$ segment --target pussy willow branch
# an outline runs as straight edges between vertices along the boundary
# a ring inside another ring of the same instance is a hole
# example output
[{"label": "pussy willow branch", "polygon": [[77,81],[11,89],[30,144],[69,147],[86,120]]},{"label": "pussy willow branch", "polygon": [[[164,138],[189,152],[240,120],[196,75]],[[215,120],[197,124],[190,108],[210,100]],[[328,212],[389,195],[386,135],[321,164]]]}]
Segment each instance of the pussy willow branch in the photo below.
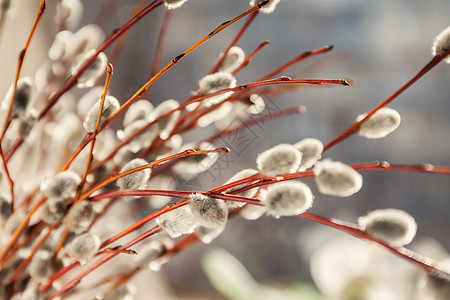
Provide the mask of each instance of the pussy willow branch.
[{"label": "pussy willow branch", "polygon": [[[102,181],[79,197],[73,204],[73,206],[82,201],[86,199],[94,192],[118,179],[135,172],[142,170],[146,168],[154,168],[159,166],[160,164],[170,160],[187,156],[195,155],[199,155],[207,153],[215,153],[220,152],[225,153],[230,151],[226,148],[219,148],[212,150],[200,150],[188,149],[179,153],[154,161],[150,163],[124,172],[119,174],[113,175],[109,177]],[[4,262],[4,258],[11,248],[17,241],[20,235],[26,227],[31,217],[37,210],[47,199],[46,197],[42,196],[32,207],[28,212],[26,216],[14,232],[11,237],[7,244],[4,248],[0,253],[0,267],[2,267]],[[66,213],[67,213],[71,210],[69,209]]]},{"label": "pussy willow branch", "polygon": [[254,49],[236,69],[230,73],[234,76],[244,68],[248,66],[256,54],[259,53],[262,48],[270,44],[270,41],[266,40],[259,44],[257,48]]},{"label": "pussy willow branch", "polygon": [[46,3],[45,0],[40,0],[40,5],[39,3],[38,11],[33,24],[26,42],[24,47],[19,53],[18,57],[18,61],[14,83],[12,95],[9,105],[2,131],[0,137],[0,143],[2,141],[11,121],[10,119],[15,100],[17,89],[18,80],[19,80],[24,60],[33,36],[44,12],[46,7]]},{"label": "pussy willow branch", "polygon": [[[196,43],[170,61],[159,71],[142,86],[127,100],[121,106],[102,126],[99,131],[100,132],[123,111],[135,101],[159,78],[179,61],[184,57],[193,51],[216,34],[243,18],[247,15],[261,8],[261,7],[273,0],[265,0],[249,9],[231,20],[224,22]],[[70,162],[81,152],[90,140],[92,136],[87,134],[82,142],[68,160]],[[87,67],[87,63],[92,62],[95,58],[106,46],[102,47],[103,43],[94,54],[92,60],[88,60],[83,66]],[[114,37],[119,31],[123,31],[130,28],[131,24],[124,29],[121,29],[130,22],[121,27],[117,33],[113,34]],[[63,170],[67,169],[71,163],[67,163],[63,166]],[[162,0],[155,0],[159,5]],[[81,73],[83,69],[81,66],[79,73]],[[141,14],[140,12],[133,20]],[[55,98],[57,100],[62,94]],[[68,79],[73,78],[78,73]],[[75,81],[70,86],[76,83],[76,78]],[[51,102],[52,98],[48,101]],[[104,43],[106,43],[107,39]],[[57,96],[58,92],[55,97]]]},{"label": "pussy willow branch", "polygon": [[[222,194],[227,190],[245,183],[260,181],[256,183],[232,192],[237,193],[255,187],[270,184],[276,181],[280,181],[314,176],[313,171],[305,171],[291,174],[285,174],[275,177],[270,177],[256,174],[247,178],[226,184],[209,191],[202,194],[222,200],[243,202],[261,206],[263,204],[259,200],[231,194]],[[381,241],[369,236],[355,226],[338,220],[322,217],[309,213],[305,213],[299,216],[301,216],[357,236],[364,239],[374,241],[396,254],[408,260],[417,264],[429,272],[439,269],[439,265],[431,260],[420,259],[420,257],[413,252],[402,248],[393,248]],[[450,167],[436,166],[432,169],[429,165],[415,165],[411,166],[403,165],[391,165],[387,163],[373,162],[352,165],[353,168],[361,170],[379,169],[384,170],[406,171],[433,172],[434,169],[445,174],[450,174]],[[150,221],[163,214],[188,204],[190,201],[185,199],[173,205],[167,206],[151,214],[125,229],[111,238],[102,243],[102,248],[143,226]],[[103,194],[93,197],[93,200],[98,200],[104,197],[158,195],[184,198],[193,192],[179,191],[155,190],[142,190],[138,191],[115,191]],[[64,272],[59,272],[52,277],[44,286],[42,290],[44,292],[50,285],[55,280],[71,268],[66,268]],[[80,280],[85,275],[79,275],[63,288],[64,291],[74,286],[75,280]],[[89,268],[88,273],[107,261],[102,259]],[[125,249],[129,247],[123,246],[118,249]],[[72,263],[70,267],[74,267],[77,263]]]},{"label": "pussy willow branch", "polygon": [[[87,67],[95,60],[99,53],[106,49],[106,48],[129,29],[138,21],[147,14],[157,7],[163,3],[163,0],[155,0],[141,11],[134,17],[117,29],[113,31],[97,49],[93,55],[88,59],[85,62],[74,74],[69,77],[61,88],[51,96],[46,105],[42,110],[39,115],[39,120],[43,118],[57,102],[63,94],[64,94],[73,87],[76,83],[78,78]],[[8,161],[16,151],[22,145],[24,140],[23,138],[19,138],[14,142],[12,147],[6,156],[6,160]],[[84,138],[86,141],[88,135]]]},{"label": "pussy willow branch", "polygon": [[[121,148],[155,124],[161,120],[169,116],[175,112],[183,110],[189,105],[195,103],[202,102],[206,99],[218,95],[233,91],[241,91],[257,87],[266,85],[289,84],[303,84],[322,85],[324,84],[341,85],[347,86],[345,79],[292,79],[288,77],[281,77],[279,78],[263,81],[255,82],[239,85],[233,88],[228,88],[210,94],[196,96],[188,102],[181,104],[180,106],[169,111],[156,118],[120,141],[110,153],[101,161],[96,163],[93,168],[94,170],[99,168],[104,163],[112,158],[117,152]],[[77,152],[81,152],[81,150],[77,150],[72,155],[72,159],[71,157],[65,165],[70,165],[70,164],[76,156]],[[187,130],[187,127],[183,130],[174,130],[172,134]],[[144,157],[148,155],[149,149],[143,153]],[[79,149],[83,149],[85,145],[80,145]],[[82,142],[87,143],[89,139],[87,139]],[[147,148],[151,149],[152,145]]]},{"label": "pussy willow branch", "polygon": [[39,115],[39,119],[43,118],[50,109],[54,106],[61,96],[65,93],[76,84],[78,78],[83,72],[96,58],[99,54],[103,51],[120,36],[123,34],[142,18],[154,9],[162,4],[164,0],[155,0],[138,13],[138,14],[117,29],[114,30],[97,49],[92,55],[78,70],[78,71],[69,77],[61,88],[49,99],[47,104],[44,108]]},{"label": "pussy willow branch", "polygon": [[386,99],[367,113],[367,115],[359,121],[354,123],[340,134],[324,146],[324,152],[333,146],[338,143],[357,132],[360,126],[365,122],[381,108],[386,106],[394,100],[400,95],[431,70],[449,55],[450,55],[450,49],[443,54],[443,55],[434,57],[412,78],[408,82]]}]

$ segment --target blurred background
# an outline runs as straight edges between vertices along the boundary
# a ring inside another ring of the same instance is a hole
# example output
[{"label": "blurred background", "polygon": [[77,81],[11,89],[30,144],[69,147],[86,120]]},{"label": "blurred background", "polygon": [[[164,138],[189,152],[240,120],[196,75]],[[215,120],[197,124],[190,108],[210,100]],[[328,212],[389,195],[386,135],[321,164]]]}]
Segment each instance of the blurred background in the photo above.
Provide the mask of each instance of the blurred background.
[{"label": "blurred background", "polygon": [[[301,104],[306,106],[308,113],[267,122],[244,132],[245,144],[232,139],[222,140],[214,146],[228,146],[234,150],[226,160],[221,160],[207,173],[187,182],[181,182],[180,186],[204,190],[220,185],[242,168],[255,168],[257,154],[279,143],[294,143],[306,137],[316,138],[326,143],[352,123],[358,114],[366,112],[395,91],[406,82],[431,59],[430,48],[434,37],[449,25],[450,6],[448,0],[382,0],[376,1],[282,0],[272,15],[259,15],[238,44],[248,55],[263,39],[271,41],[237,77],[239,83],[250,82],[302,52],[331,44],[336,46],[326,59],[314,58],[286,71],[281,75],[290,75],[301,69],[305,78],[352,78],[355,82],[350,88],[334,87],[307,89],[274,96],[263,96],[269,109],[280,109]],[[308,259],[312,250],[335,231],[299,218],[276,219],[263,217],[255,222],[236,218],[231,220],[223,234],[209,245],[196,245],[174,257],[159,273],[158,282],[177,298],[218,299],[222,297],[211,286],[201,269],[200,260],[209,247],[223,247],[241,261],[258,282],[286,286],[299,282],[310,282]],[[440,165],[450,165],[450,66],[442,63],[391,104],[402,115],[402,125],[385,139],[371,141],[355,135],[326,152],[324,157],[349,163],[383,160],[398,164],[430,163]],[[312,181],[307,181],[316,197],[312,213],[356,222],[357,217],[373,209],[392,208],[402,209],[414,216],[418,225],[418,236],[431,236],[450,249],[448,212],[450,208],[450,182],[448,176],[435,174],[380,172],[363,172],[364,184],[360,192],[348,198],[337,198],[319,194]],[[189,47],[221,23],[248,9],[248,0],[190,0],[181,8],[174,11],[167,37],[167,44],[163,59],[164,64]],[[158,34],[164,14],[162,7],[147,16],[132,28],[122,52],[114,65],[111,93],[121,100],[127,99],[147,80]],[[180,62],[155,83],[150,101],[155,104],[170,98],[184,101],[240,28],[241,21],[213,38]],[[18,50],[24,43],[39,1],[18,1],[14,14],[5,24],[0,42],[1,93],[5,92],[13,78]],[[137,1],[113,0],[109,1],[84,1],[84,16],[79,26],[96,22],[108,33],[125,22]],[[33,74],[44,59],[56,31],[53,18],[55,1],[47,1],[49,7],[32,43],[23,74]],[[186,141],[198,139],[198,135],[209,136],[210,130],[204,129],[183,137]],[[150,275],[146,272],[139,277],[144,283]]]}]

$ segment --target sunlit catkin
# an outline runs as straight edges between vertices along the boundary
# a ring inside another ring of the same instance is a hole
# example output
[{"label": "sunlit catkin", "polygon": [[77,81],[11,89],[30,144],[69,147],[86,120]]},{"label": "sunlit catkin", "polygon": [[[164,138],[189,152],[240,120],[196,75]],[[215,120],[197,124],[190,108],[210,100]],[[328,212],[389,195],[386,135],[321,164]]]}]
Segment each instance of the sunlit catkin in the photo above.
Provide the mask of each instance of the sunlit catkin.
[{"label": "sunlit catkin", "polygon": [[265,195],[262,199],[262,201],[265,205],[267,209],[267,213],[274,216],[289,216],[301,214],[310,208],[313,202],[313,196],[310,189],[306,184],[296,181],[288,181],[284,182],[280,182],[269,186]]},{"label": "sunlit catkin", "polygon": [[[449,26],[436,36],[434,40],[433,39],[432,50],[432,55],[435,56],[440,56],[444,54],[449,50],[450,50],[450,26]],[[450,54],[445,60],[446,63],[450,63]]]},{"label": "sunlit catkin", "polygon": [[228,209],[224,201],[208,197],[202,194],[196,193],[189,196],[190,204],[190,208],[192,213],[197,220],[200,225],[211,228],[222,227],[226,224],[228,217]]},{"label": "sunlit catkin", "polygon": [[81,180],[80,176],[74,172],[70,171],[65,171],[60,173],[59,173],[52,177],[42,182],[40,187],[45,196],[51,199],[65,199],[69,198],[74,197],[79,184]]},{"label": "sunlit catkin", "polygon": [[[363,136],[370,139],[376,139],[385,137],[396,129],[400,125],[401,119],[400,114],[395,110],[387,107],[383,107],[377,111],[363,123],[360,126],[358,131],[359,135]],[[362,120],[367,114],[362,114],[357,117],[356,121]]]},{"label": "sunlit catkin", "polygon": [[317,163],[314,168],[315,180],[318,189],[321,193],[334,196],[345,197],[352,195],[360,190],[363,182],[362,177],[359,173],[349,166],[340,162],[339,162],[326,159]]},{"label": "sunlit catkin", "polygon": [[193,232],[198,223],[196,219],[193,215],[189,207],[184,206],[161,215],[156,220],[157,224],[172,238],[176,238],[184,234],[188,234]]},{"label": "sunlit catkin", "polygon": [[[117,185],[123,190],[136,190],[145,188],[151,172],[149,168],[148,168],[126,175],[122,177],[117,180]],[[140,158],[136,158],[131,161],[124,166],[120,171],[121,174],[125,172],[144,165],[148,164],[148,162]]]},{"label": "sunlit catkin", "polygon": [[78,236],[73,239],[65,248],[66,252],[72,257],[80,261],[80,262],[84,262],[93,257],[99,250],[101,243],[100,238],[97,236],[88,232]]},{"label": "sunlit catkin", "polygon": [[404,211],[396,209],[382,209],[380,210],[376,210],[369,213],[365,216],[363,216],[358,219],[358,223],[362,230],[369,235],[381,240],[394,247],[400,247],[410,243],[413,239],[417,231],[417,225],[413,217]]},{"label": "sunlit catkin", "polygon": [[260,172],[265,175],[271,176],[275,176],[280,174],[296,172],[299,168],[302,160],[302,156],[301,152],[297,150],[297,148],[289,144],[280,144],[265,151],[258,155],[257,160],[257,167]]}]

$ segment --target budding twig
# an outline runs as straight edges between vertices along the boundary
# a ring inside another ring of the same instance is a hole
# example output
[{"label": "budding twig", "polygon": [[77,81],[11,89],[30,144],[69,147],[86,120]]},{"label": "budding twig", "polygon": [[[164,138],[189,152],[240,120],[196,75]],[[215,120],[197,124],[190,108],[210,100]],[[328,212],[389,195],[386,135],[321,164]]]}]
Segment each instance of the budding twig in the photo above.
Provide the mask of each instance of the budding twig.
[{"label": "budding twig", "polygon": [[314,56],[326,53],[332,50],[334,46],[333,45],[329,45],[310,51],[306,51],[299,54],[298,56],[282,65],[269,72],[257,80],[265,80],[271,78],[276,75],[288,68],[300,62],[301,61]]},{"label": "budding twig", "polygon": [[440,56],[436,56],[428,63],[412,78],[408,82],[386,99],[378,105],[371,110],[365,117],[349,126],[349,127],[324,146],[324,151],[328,150],[328,149],[350,136],[357,132],[362,123],[366,122],[367,120],[381,108],[386,106],[394,100],[406,90],[410,87],[443,60],[450,54],[450,49],[445,54]]},{"label": "budding twig", "polygon": [[258,15],[259,11],[258,9],[251,14],[249,16],[246,21],[241,28],[234,38],[229,44],[226,49],[219,58],[211,69],[208,74],[212,74],[216,72],[226,57],[231,48],[237,44],[256,17]]},{"label": "budding twig", "polygon": [[236,68],[232,73],[233,77],[234,76],[240,71],[248,65],[252,60],[255,55],[264,47],[270,44],[270,41],[266,40],[262,42],[261,42],[255,50],[249,54],[247,58],[241,64],[241,65]]},{"label": "budding twig", "polygon": [[34,34],[38,24],[46,8],[46,4],[45,0],[40,0],[38,11],[34,22],[24,47],[19,53],[15,79],[14,84],[12,95],[6,116],[2,131],[0,137],[0,142],[2,141],[11,121],[10,119],[16,95],[17,89],[17,85],[20,75],[22,68],[23,63],[30,44],[32,38]]}]

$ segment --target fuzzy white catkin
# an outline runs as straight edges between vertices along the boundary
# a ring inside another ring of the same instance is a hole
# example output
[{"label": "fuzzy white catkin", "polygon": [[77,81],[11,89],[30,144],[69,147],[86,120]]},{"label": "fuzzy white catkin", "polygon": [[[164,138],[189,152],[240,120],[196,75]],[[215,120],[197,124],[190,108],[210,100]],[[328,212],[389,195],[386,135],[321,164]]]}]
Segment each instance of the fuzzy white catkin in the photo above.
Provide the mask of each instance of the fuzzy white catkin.
[{"label": "fuzzy white catkin", "polygon": [[254,220],[258,219],[266,213],[266,207],[264,206],[251,205],[247,204],[239,211],[240,216],[245,219],[248,220]]},{"label": "fuzzy white catkin", "polygon": [[51,264],[52,255],[49,251],[41,250],[36,252],[29,266],[29,274],[35,281],[39,282],[43,282],[52,275],[52,271]]},{"label": "fuzzy white catkin", "polygon": [[1,0],[0,3],[0,10],[4,11],[2,12],[7,12],[9,10],[11,2],[11,0]]},{"label": "fuzzy white catkin", "polygon": [[[222,71],[212,74],[208,75],[199,80],[199,87],[198,94],[203,95],[216,92],[224,89],[231,88],[235,87],[237,82],[235,77],[231,73]],[[204,102],[203,100],[203,104],[207,107],[217,104],[221,102],[233,94],[233,92],[232,91],[208,98]]]},{"label": "fuzzy white catkin", "polygon": [[218,69],[218,71],[232,72],[233,71],[243,62],[245,58],[245,54],[241,47],[234,46],[229,49],[229,50],[226,56],[222,62]]},{"label": "fuzzy white catkin", "polygon": [[[40,250],[35,253],[29,267],[29,272],[31,277],[34,281],[42,283],[46,281],[49,277],[55,273],[55,272],[63,267],[63,263],[60,258],[55,258],[53,253],[46,250]],[[31,299],[29,298],[23,298],[26,299]]]},{"label": "fuzzy white catkin", "polygon": [[159,257],[164,252],[165,248],[163,244],[158,241],[151,241],[143,246],[138,252],[136,259],[136,263],[138,267],[143,267],[147,265],[151,262]]},{"label": "fuzzy white catkin", "polygon": [[[244,169],[237,173],[228,180],[225,184],[227,184],[252,176],[258,173],[258,171],[254,169]],[[245,197],[249,198],[254,197],[257,191],[257,188],[253,188],[239,193],[237,194]],[[229,208],[241,207],[246,204],[244,202],[230,201],[226,201],[226,205],[227,204]],[[245,187],[253,183],[254,182],[249,182],[251,183],[242,184],[235,187],[229,188],[226,193],[232,193],[235,191]]]},{"label": "fuzzy white catkin", "polygon": [[312,138],[306,138],[293,145],[302,153],[302,161],[299,170],[303,171],[313,166],[321,157],[323,150],[323,144],[320,140]]},{"label": "fuzzy white catkin", "polygon": [[133,300],[134,298],[133,293],[134,295],[134,293],[128,285],[121,285],[108,293],[103,299],[104,300]]},{"label": "fuzzy white catkin", "polygon": [[221,227],[225,226],[228,219],[228,209],[224,201],[208,197],[202,194],[197,193],[189,195],[190,204],[190,208],[193,215],[197,220],[200,225],[211,228]]},{"label": "fuzzy white catkin", "polygon": [[[118,179],[116,184],[123,190],[133,190],[144,189],[150,177],[151,172],[152,171],[148,168],[132,173]],[[143,159],[137,158],[131,161],[124,166],[119,172],[122,173],[141,166],[148,164],[148,162]]]},{"label": "fuzzy white catkin", "polygon": [[101,243],[100,238],[96,235],[88,232],[75,237],[65,248],[66,252],[72,257],[80,261],[84,262],[93,257],[99,250]]},{"label": "fuzzy white catkin", "polygon": [[[445,54],[449,49],[450,51],[450,26],[449,26],[436,36],[433,41],[432,48],[432,55],[435,56],[439,56]],[[450,64],[450,55],[445,58],[445,62]]]},{"label": "fuzzy white catkin", "polygon": [[291,216],[301,214],[311,207],[313,202],[313,196],[310,189],[306,184],[296,181],[287,181],[285,182],[280,182],[269,186],[262,200],[267,209],[267,213],[273,216]]},{"label": "fuzzy white catkin", "polygon": [[63,201],[48,201],[41,207],[40,212],[40,216],[43,221],[48,224],[52,224],[61,220],[64,216],[66,212],[66,206]]},{"label": "fuzzy white catkin", "polygon": [[[106,73],[106,68],[108,61],[106,54],[105,55],[102,51],[89,65],[80,75],[77,79],[77,87],[81,89],[86,88],[90,88],[94,86],[98,78],[102,75]],[[91,50],[85,54],[74,68],[72,72],[72,76],[73,75],[78,72],[81,67],[95,52],[95,50]]]},{"label": "fuzzy white catkin", "polygon": [[11,202],[5,197],[1,195],[0,196],[0,223],[2,223],[6,222],[11,215],[12,213],[12,209]]},{"label": "fuzzy white catkin", "polygon": [[[261,7],[260,11],[263,13],[268,14],[272,13],[276,8],[277,4],[281,1],[279,0],[272,0],[272,1],[265,5],[266,6]],[[251,0],[249,4],[251,5],[249,6],[253,6],[262,2],[264,1],[262,0]]]},{"label": "fuzzy white catkin", "polygon": [[[187,179],[208,169],[214,165],[218,158],[218,153],[210,153],[208,154],[204,154],[194,155],[188,156],[178,160],[172,168],[174,172],[182,177]],[[206,142],[202,142],[197,148],[195,144],[186,144],[180,147],[179,151],[182,151],[188,149],[207,150],[211,150],[215,147],[211,144]]]},{"label": "fuzzy white catkin", "polygon": [[264,100],[260,95],[256,94],[251,94],[249,97],[250,102],[253,103],[253,104],[249,106],[246,110],[248,113],[253,114],[259,114],[263,112],[266,107],[266,104]]},{"label": "fuzzy white catkin", "polygon": [[256,161],[258,170],[263,174],[270,176],[275,176],[280,174],[296,172],[299,168],[301,164],[302,156],[301,152],[296,149],[293,145],[287,144],[280,144],[271,148],[259,154]]},{"label": "fuzzy white catkin", "polygon": [[15,297],[11,299],[17,300],[18,299],[23,300],[21,299],[34,300],[38,300],[43,299],[39,288],[40,287],[35,284],[30,285],[29,283],[27,287],[18,298]]},{"label": "fuzzy white catkin", "polygon": [[423,288],[425,296],[426,295],[430,297],[426,299],[441,300],[446,300],[450,299],[450,279],[448,275],[448,270],[446,275],[439,271],[435,273],[427,275],[423,283]]},{"label": "fuzzy white catkin", "polygon": [[64,30],[57,33],[50,48],[48,52],[48,57],[53,61],[60,61],[64,59],[71,59],[70,54],[71,56],[70,49],[70,43],[72,43],[75,39],[74,33],[68,30]]},{"label": "fuzzy white catkin", "polygon": [[148,100],[142,99],[138,101],[130,105],[130,106],[127,110],[124,116],[123,123],[123,127],[125,128],[134,122],[138,120],[147,120],[152,111],[154,107],[153,106]]},{"label": "fuzzy white catkin", "polygon": [[74,35],[74,41],[70,44],[71,48],[68,50],[75,59],[77,62],[84,54],[90,50],[96,49],[105,38],[105,34],[100,26],[93,24],[88,24],[79,29]]},{"label": "fuzzy white catkin", "polygon": [[[142,149],[148,147],[159,133],[157,126],[151,126],[146,129],[138,135],[132,139],[129,143],[130,147],[130,150],[136,153]],[[117,131],[117,137],[122,140],[132,135],[137,131],[141,129],[149,123],[145,120],[136,120],[122,130]]]},{"label": "fuzzy white catkin", "polygon": [[[100,121],[100,127],[108,120],[111,115],[119,109],[120,105],[119,101],[115,97],[107,95],[104,102],[102,113]],[[101,99],[99,99],[89,110],[86,115],[83,125],[84,128],[87,133],[92,133],[94,132],[100,107]]]},{"label": "fuzzy white catkin", "polygon": [[221,105],[210,112],[200,117],[197,121],[198,126],[202,127],[206,127],[213,123],[214,122],[219,122],[219,121],[229,117],[229,115],[233,108],[233,104],[230,102],[225,102],[221,104]]},{"label": "fuzzy white catkin", "polygon": [[[16,92],[14,102],[11,113],[11,118],[20,118],[24,116],[27,110],[28,105],[30,102],[32,92],[33,82],[32,77],[23,77],[18,80]],[[2,102],[2,110],[6,111],[9,107],[12,97],[14,89],[14,84],[11,84]]]},{"label": "fuzzy white catkin", "polygon": [[[384,138],[385,137],[392,132],[399,126],[401,121],[401,117],[399,113],[395,110],[387,107],[383,107],[377,111],[363,123],[360,126],[358,133],[360,135],[367,138],[372,139]],[[356,121],[362,120],[367,114],[362,114],[357,117]]]},{"label": "fuzzy white catkin", "polygon": [[369,235],[381,240],[393,247],[400,247],[410,243],[413,239],[417,231],[417,225],[413,217],[404,211],[396,209],[383,209],[379,210],[376,210],[369,213],[365,216],[363,216],[358,219],[358,223],[361,229],[362,230]]},{"label": "fuzzy white catkin", "polygon": [[77,102],[77,113],[80,118],[85,118],[88,112],[95,104],[101,97],[104,91],[104,87],[102,86],[95,86],[87,91]]},{"label": "fuzzy white catkin", "polygon": [[361,189],[363,181],[362,177],[359,173],[349,166],[340,162],[326,159],[316,163],[314,170],[315,180],[319,191],[324,194],[342,197],[347,197],[357,192]]},{"label": "fuzzy white catkin", "polygon": [[184,3],[188,1],[189,0],[164,0],[164,3],[167,9],[175,9],[181,7]]},{"label": "fuzzy white catkin", "polygon": [[66,171],[59,173],[41,183],[40,188],[44,195],[51,199],[55,199],[56,200],[61,199],[65,199],[69,198],[74,197],[79,184],[82,181],[79,175],[72,171]]},{"label": "fuzzy white catkin", "polygon": [[[170,135],[176,124],[178,120],[180,115],[180,111],[178,110],[173,112],[169,115],[167,117],[163,118],[156,123],[159,129],[159,134],[161,139],[166,140]],[[169,99],[159,104],[153,111],[151,118],[152,120],[169,112],[179,107],[179,103],[173,99]]]},{"label": "fuzzy white catkin", "polygon": [[37,121],[38,121],[38,113],[36,110],[32,109],[28,109],[26,113],[24,118],[20,121],[20,123],[18,127],[18,132],[20,136],[20,137],[24,138],[28,137]]},{"label": "fuzzy white catkin", "polygon": [[15,210],[10,216],[5,223],[1,231],[0,230],[0,235],[11,236],[26,217],[26,213],[22,210]]},{"label": "fuzzy white catkin", "polygon": [[188,206],[183,206],[168,212],[160,216],[156,220],[157,224],[172,238],[176,238],[184,234],[189,234],[193,232],[198,223],[196,219]]},{"label": "fuzzy white catkin", "polygon": [[223,232],[225,228],[224,226],[212,228],[203,226],[198,226],[195,230],[195,232],[199,239],[205,244],[209,244]]},{"label": "fuzzy white catkin", "polygon": [[80,0],[61,0],[57,5],[56,10],[56,14],[55,19],[56,23],[63,22],[68,28],[72,29],[76,27],[81,19],[83,12],[83,5]]},{"label": "fuzzy white catkin", "polygon": [[92,205],[89,201],[83,201],[71,208],[69,212],[63,220],[63,223],[66,229],[71,232],[80,233],[88,229],[94,217],[94,211]]}]

